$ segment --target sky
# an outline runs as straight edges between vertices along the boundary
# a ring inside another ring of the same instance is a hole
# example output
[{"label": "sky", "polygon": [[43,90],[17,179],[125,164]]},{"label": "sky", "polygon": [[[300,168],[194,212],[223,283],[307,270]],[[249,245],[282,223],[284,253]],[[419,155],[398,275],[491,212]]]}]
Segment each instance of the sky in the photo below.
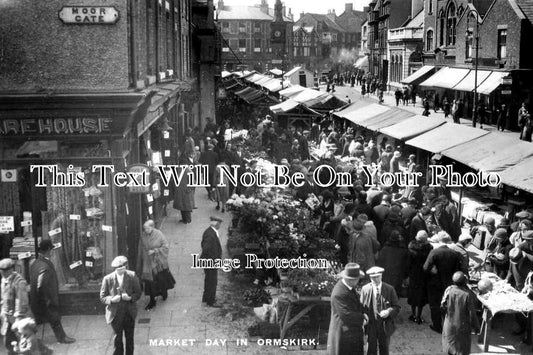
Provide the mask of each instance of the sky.
[{"label": "sky", "polygon": [[[336,14],[339,15],[343,13],[345,8],[345,3],[353,3],[354,9],[357,10],[362,10],[364,6],[368,6],[369,0],[292,0],[282,0],[288,11],[289,7],[294,15],[294,21],[298,20],[301,12],[318,13],[326,14],[329,9],[335,9]],[[233,5],[246,5],[251,6],[260,3],[260,0],[224,0],[224,5],[230,6]],[[275,0],[268,0],[269,6],[274,8]],[[216,7],[217,0],[214,1]]]}]

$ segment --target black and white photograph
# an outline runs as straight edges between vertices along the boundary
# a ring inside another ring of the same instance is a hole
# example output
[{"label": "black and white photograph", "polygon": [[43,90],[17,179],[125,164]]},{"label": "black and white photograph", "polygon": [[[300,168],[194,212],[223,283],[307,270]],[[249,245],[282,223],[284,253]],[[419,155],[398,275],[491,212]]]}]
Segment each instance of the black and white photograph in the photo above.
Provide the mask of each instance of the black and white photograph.
[{"label": "black and white photograph", "polygon": [[0,354],[51,355],[238,355],[406,355],[533,354],[533,117],[533,0],[0,0]]}]

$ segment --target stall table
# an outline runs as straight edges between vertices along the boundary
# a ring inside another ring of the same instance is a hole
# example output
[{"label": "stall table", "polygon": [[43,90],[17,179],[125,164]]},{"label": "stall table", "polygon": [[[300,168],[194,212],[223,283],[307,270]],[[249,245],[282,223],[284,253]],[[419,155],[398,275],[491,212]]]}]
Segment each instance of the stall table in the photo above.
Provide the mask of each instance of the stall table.
[{"label": "stall table", "polygon": [[[318,306],[330,306],[331,297],[312,296],[308,297],[303,296],[298,298],[292,299],[288,298],[284,299],[279,298],[278,305],[278,313],[282,316],[279,318],[280,322],[280,339],[284,339],[289,329],[299,320],[306,315],[313,309]],[[293,309],[298,306],[305,306],[297,315],[293,315]]]}]

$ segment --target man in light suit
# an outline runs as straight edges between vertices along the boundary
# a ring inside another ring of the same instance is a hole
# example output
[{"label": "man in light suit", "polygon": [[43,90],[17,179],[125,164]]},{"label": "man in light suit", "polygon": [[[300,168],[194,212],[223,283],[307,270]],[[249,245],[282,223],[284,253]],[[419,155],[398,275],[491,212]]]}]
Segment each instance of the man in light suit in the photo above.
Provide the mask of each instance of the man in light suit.
[{"label": "man in light suit", "polygon": [[[112,326],[114,333],[114,355],[133,355],[134,349],[134,329],[137,312],[136,302],[141,297],[141,290],[140,283],[134,272],[126,269],[128,261],[125,256],[117,256],[111,264],[115,271],[105,276],[102,282],[102,286],[100,292],[100,301],[106,305],[106,322]],[[126,341],[125,351],[124,352],[123,335]]]},{"label": "man in light suit", "polygon": [[361,291],[361,303],[365,311],[369,318],[369,322],[367,326],[368,342],[368,350],[367,355],[378,355],[378,349],[380,355],[389,355],[390,338],[395,330],[394,319],[400,311],[400,307],[398,303],[398,298],[394,287],[386,283],[382,282],[382,276],[384,269],[376,266],[369,269],[366,274],[371,278],[371,282],[363,287]]},{"label": "man in light suit", "polygon": [[[222,250],[218,231],[223,220],[221,218],[214,216],[210,216],[210,226],[204,231],[201,244],[202,252],[200,256],[201,259],[222,259]],[[221,306],[216,303],[216,291],[218,280],[218,269],[209,269],[204,269],[205,274],[204,285],[204,290],[202,300],[204,302],[210,307],[220,308]]]},{"label": "man in light suit", "polygon": [[30,305],[37,324],[49,322],[58,342],[63,343],[72,343],[76,340],[66,335],[61,323],[58,284],[58,280],[55,268],[50,259],[52,250],[54,249],[54,245],[50,239],[43,239],[39,245],[39,257],[32,262],[30,266]]}]

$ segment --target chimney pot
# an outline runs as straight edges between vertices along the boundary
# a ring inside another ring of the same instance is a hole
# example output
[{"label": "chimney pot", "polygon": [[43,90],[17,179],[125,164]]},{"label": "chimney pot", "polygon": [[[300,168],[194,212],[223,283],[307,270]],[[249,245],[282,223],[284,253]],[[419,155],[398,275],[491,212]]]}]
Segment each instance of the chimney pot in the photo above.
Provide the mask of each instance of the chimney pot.
[{"label": "chimney pot", "polygon": [[350,12],[353,11],[353,3],[345,3],[345,10],[346,12]]}]

